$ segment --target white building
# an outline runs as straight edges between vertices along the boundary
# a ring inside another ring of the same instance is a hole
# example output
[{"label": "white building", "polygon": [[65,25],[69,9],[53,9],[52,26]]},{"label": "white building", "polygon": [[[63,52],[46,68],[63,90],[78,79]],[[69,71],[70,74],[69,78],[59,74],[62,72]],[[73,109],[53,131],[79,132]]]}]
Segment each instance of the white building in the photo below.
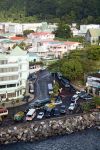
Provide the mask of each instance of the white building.
[{"label": "white building", "polygon": [[85,36],[89,28],[90,29],[99,29],[100,27],[100,25],[98,24],[91,24],[87,25],[80,25],[79,36]]},{"label": "white building", "polygon": [[26,88],[26,84],[27,78],[29,74],[29,67],[28,56],[26,51],[24,51],[18,47],[14,48],[16,49],[13,49],[11,53],[7,55],[8,54],[0,54],[0,96],[1,100],[12,99],[22,98]]},{"label": "white building", "polygon": [[48,32],[32,32],[34,33],[30,33],[28,36],[29,39],[34,40],[37,38],[37,39],[44,40],[53,40],[55,38],[55,34]]},{"label": "white building", "polygon": [[38,55],[39,57],[44,59],[45,58],[49,57],[56,58],[62,57],[64,53],[68,53],[72,50],[79,49],[83,48],[81,43],[77,42],[73,42],[67,41],[68,42],[63,41],[51,40],[41,40],[37,38],[33,40],[32,47],[31,46],[28,50],[29,52],[33,52],[33,53]]},{"label": "white building", "polygon": [[16,23],[13,23],[9,24],[9,33],[22,34],[23,34],[23,31],[22,24]]},{"label": "white building", "polygon": [[94,95],[99,95],[100,97],[100,72],[93,74],[87,77],[86,87],[87,87],[88,92],[93,94]]}]

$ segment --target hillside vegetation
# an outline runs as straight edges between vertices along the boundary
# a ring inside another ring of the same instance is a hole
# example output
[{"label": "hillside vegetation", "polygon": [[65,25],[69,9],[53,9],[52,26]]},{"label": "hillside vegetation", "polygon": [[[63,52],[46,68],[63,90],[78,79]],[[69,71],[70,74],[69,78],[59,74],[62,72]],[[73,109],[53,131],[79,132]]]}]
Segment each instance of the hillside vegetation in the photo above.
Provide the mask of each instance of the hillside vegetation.
[{"label": "hillside vegetation", "polygon": [[23,22],[27,22],[27,21],[31,22],[35,22],[43,20],[44,21],[54,22],[58,22],[60,18],[61,19],[64,20],[69,23],[74,22],[72,21],[86,23],[100,23],[100,0],[0,0],[0,21],[11,21],[18,22],[16,21]]},{"label": "hillside vegetation", "polygon": [[100,70],[100,46],[91,46],[89,47],[88,47],[83,50],[75,50],[71,52],[62,59],[53,64],[49,66],[49,68],[51,72],[55,72],[59,71],[65,76],[71,80],[74,81],[82,81],[82,84],[86,76],[87,75],[92,72],[96,72]]}]

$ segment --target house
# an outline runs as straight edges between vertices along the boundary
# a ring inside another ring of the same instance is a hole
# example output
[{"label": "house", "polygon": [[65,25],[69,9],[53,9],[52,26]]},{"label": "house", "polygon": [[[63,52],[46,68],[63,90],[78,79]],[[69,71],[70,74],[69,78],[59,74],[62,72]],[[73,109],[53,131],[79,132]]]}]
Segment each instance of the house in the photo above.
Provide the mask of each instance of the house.
[{"label": "house", "polygon": [[88,93],[92,93],[94,95],[99,95],[100,97],[100,72],[96,73],[95,73],[88,76],[87,79],[86,86]]},{"label": "house", "polygon": [[32,32],[34,33],[30,33],[27,37],[32,40],[37,39],[35,38],[42,40],[53,40],[55,38],[55,34],[48,32]]},{"label": "house", "polygon": [[13,36],[9,39],[11,40],[17,44],[19,44],[25,40],[25,38],[23,37],[17,36]]},{"label": "house", "polygon": [[18,47],[16,47],[12,50],[10,54],[0,54],[0,98],[2,101],[6,101],[6,99],[14,99],[23,98],[23,94],[25,93],[26,87],[27,79],[29,75],[29,64],[27,52],[22,50],[22,49],[17,46]]},{"label": "house", "polygon": [[85,38],[86,42],[88,42],[92,44],[92,45],[95,44],[99,44],[100,42],[100,29],[89,29],[86,34]]},{"label": "house", "polygon": [[19,34],[23,34],[23,29],[21,24],[17,23],[10,23],[9,26],[9,31],[7,32],[12,33]]},{"label": "house", "polygon": [[4,39],[6,40],[2,40],[0,43],[0,47],[1,47],[7,50],[12,48],[12,47],[17,43],[9,39]]},{"label": "house", "polygon": [[64,53],[68,53],[72,50],[74,50],[78,48],[78,49],[81,48],[79,49],[83,48],[81,44],[82,43],[77,42],[65,41],[60,41],[51,39],[43,40],[36,38],[33,40],[32,41],[32,46],[27,50],[30,52],[34,52],[32,53],[36,54],[43,59],[49,57],[54,59],[55,58],[60,58],[62,57]]},{"label": "house", "polygon": [[100,25],[98,24],[89,24],[87,25],[80,25],[80,29],[78,35],[81,36],[85,37],[86,34],[89,29],[100,29]]},{"label": "house", "polygon": [[28,56],[30,56],[28,58],[29,62],[40,62],[41,61],[40,57],[36,54],[32,52],[28,52]]}]

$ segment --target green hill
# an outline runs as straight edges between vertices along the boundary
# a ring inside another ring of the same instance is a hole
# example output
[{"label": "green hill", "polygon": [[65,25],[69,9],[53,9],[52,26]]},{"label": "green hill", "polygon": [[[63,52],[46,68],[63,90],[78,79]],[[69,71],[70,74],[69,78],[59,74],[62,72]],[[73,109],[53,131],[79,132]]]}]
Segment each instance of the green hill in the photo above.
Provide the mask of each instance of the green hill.
[{"label": "green hill", "polygon": [[15,21],[28,22],[26,21],[32,22],[32,21],[36,22],[37,20],[52,21],[52,22],[59,21],[59,19],[65,20],[65,21],[69,23],[74,21],[87,23],[100,23],[100,0],[0,0],[0,21]]}]

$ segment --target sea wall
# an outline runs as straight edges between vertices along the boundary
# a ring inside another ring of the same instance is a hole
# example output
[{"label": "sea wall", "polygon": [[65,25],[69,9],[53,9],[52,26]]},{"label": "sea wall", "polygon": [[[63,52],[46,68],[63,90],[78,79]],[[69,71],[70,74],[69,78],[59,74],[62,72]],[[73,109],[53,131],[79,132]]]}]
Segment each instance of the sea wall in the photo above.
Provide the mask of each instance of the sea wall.
[{"label": "sea wall", "polygon": [[7,128],[0,128],[0,144],[5,144],[17,142],[22,142],[20,141],[28,142],[26,141],[32,142],[35,140],[43,139],[48,137],[57,135],[70,134],[74,132],[84,130],[85,128],[89,128],[98,126],[99,129],[100,125],[100,112],[93,112],[91,113],[78,115],[70,116],[65,116],[57,118],[44,120],[45,121],[37,121],[29,123],[22,123],[15,126],[5,127]]}]

